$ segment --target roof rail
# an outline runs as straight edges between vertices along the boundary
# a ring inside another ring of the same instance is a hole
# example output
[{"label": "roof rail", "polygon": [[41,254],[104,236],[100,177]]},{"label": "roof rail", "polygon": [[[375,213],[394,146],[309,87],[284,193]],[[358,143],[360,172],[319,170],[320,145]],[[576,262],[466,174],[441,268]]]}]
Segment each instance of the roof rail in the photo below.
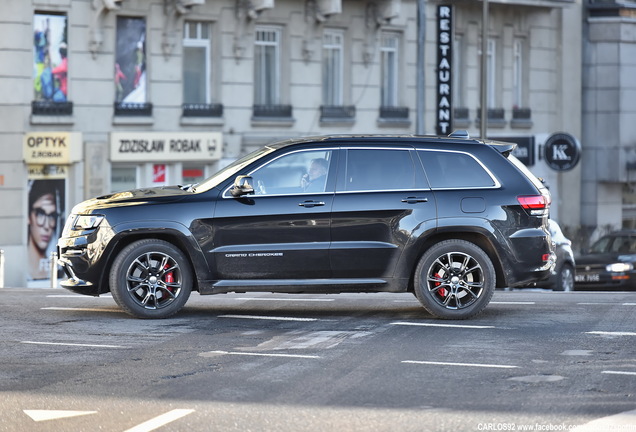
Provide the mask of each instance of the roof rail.
[{"label": "roof rail", "polygon": [[447,135],[452,138],[470,139],[468,138],[470,138],[469,134],[467,130],[456,130],[451,133],[451,134]]}]

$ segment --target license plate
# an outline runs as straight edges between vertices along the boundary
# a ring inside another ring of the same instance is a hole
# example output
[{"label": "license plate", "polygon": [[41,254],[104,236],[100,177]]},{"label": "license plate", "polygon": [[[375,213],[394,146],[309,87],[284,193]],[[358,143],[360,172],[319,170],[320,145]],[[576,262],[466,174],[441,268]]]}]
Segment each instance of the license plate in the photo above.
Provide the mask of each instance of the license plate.
[{"label": "license plate", "polygon": [[600,274],[577,274],[575,277],[575,281],[578,282],[600,282]]}]

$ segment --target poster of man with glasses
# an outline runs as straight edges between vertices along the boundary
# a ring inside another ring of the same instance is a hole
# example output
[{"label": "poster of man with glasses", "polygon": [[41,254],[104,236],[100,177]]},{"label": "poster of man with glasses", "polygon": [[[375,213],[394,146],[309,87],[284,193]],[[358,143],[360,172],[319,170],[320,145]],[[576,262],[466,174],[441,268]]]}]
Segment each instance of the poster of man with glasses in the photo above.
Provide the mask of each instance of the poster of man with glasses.
[{"label": "poster of man with glasses", "polygon": [[36,179],[29,182],[28,205],[28,237],[27,241],[28,261],[28,280],[33,281],[50,279],[51,271],[50,254],[55,251],[57,239],[59,238],[63,224],[65,179]]}]

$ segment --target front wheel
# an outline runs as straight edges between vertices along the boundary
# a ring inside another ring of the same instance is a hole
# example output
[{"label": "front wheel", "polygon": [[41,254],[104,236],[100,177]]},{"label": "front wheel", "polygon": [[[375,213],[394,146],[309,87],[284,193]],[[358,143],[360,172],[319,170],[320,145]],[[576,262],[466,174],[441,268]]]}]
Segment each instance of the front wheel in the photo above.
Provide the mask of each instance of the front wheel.
[{"label": "front wheel", "polygon": [[479,313],[488,305],[495,291],[495,281],[496,277],[494,267],[490,258],[481,248],[474,244],[465,240],[453,239],[437,243],[425,252],[418,263],[415,274],[414,285],[415,295],[427,311],[438,318],[447,319],[464,319],[472,317]]},{"label": "front wheel", "polygon": [[110,276],[110,288],[114,299],[123,310],[131,315],[141,318],[165,318],[178,312],[184,305],[188,299],[192,288],[192,274],[189,263],[184,254],[172,244],[165,241],[154,239],[144,239],[132,243],[121,250],[114,260]]}]

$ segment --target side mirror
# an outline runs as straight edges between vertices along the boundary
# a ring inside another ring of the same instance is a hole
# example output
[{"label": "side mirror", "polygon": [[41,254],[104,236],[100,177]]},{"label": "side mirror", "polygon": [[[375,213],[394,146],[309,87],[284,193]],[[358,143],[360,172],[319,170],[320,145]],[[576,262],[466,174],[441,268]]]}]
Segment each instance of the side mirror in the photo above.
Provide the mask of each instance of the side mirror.
[{"label": "side mirror", "polygon": [[236,177],[233,187],[230,190],[231,195],[234,197],[239,197],[244,195],[253,194],[254,192],[253,181],[253,177],[245,175],[241,175]]}]

